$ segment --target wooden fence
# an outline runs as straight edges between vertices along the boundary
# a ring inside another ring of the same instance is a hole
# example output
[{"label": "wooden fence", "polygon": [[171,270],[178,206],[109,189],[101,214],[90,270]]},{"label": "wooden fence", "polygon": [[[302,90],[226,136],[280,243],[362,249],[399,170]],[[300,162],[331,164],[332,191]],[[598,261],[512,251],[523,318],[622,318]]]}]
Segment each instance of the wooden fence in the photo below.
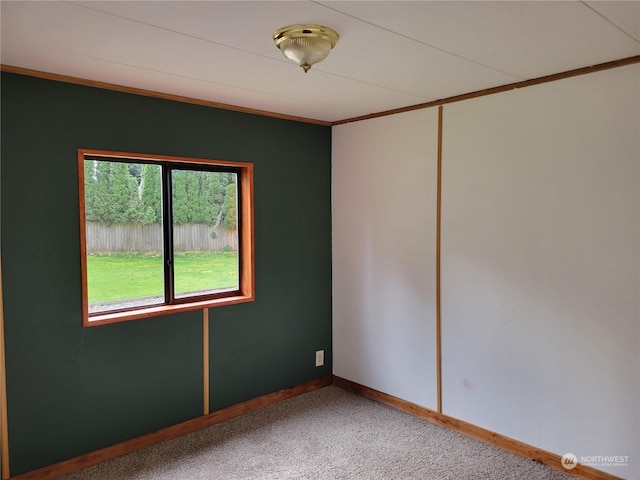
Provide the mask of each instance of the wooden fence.
[{"label": "wooden fence", "polygon": [[[110,252],[162,252],[162,227],[157,224],[147,225],[130,223],[109,225],[93,222],[86,222],[86,231],[87,253]],[[238,241],[237,230],[227,230],[220,226],[215,227],[204,224],[184,224],[174,226],[174,251],[237,251]]]}]

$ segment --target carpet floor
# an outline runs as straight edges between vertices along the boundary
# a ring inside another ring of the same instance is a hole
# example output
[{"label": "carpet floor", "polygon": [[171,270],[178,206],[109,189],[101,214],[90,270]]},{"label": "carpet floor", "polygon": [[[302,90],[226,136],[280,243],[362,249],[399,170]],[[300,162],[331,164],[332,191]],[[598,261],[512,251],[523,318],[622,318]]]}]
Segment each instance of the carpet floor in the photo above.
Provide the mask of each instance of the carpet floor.
[{"label": "carpet floor", "polygon": [[392,480],[453,480],[482,479],[565,480],[571,477],[565,473],[553,470],[537,462],[523,458],[400,411],[333,386],[329,386],[207,428],[83,470],[61,478],[68,480],[132,479],[141,480],[291,480],[295,479],[320,480]]}]

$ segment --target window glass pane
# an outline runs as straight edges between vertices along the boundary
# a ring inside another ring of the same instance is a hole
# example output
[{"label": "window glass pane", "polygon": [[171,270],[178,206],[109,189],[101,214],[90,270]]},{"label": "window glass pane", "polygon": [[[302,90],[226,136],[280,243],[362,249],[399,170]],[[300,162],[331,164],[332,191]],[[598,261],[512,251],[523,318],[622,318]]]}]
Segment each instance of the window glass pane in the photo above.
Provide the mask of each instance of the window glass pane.
[{"label": "window glass pane", "polygon": [[94,313],[164,303],[164,296],[162,242],[161,169],[159,165],[141,164],[95,160],[84,160],[87,282],[89,313]]},{"label": "window glass pane", "polygon": [[230,291],[239,289],[237,175],[233,173],[189,170],[172,170],[172,190],[175,298],[181,298]]}]

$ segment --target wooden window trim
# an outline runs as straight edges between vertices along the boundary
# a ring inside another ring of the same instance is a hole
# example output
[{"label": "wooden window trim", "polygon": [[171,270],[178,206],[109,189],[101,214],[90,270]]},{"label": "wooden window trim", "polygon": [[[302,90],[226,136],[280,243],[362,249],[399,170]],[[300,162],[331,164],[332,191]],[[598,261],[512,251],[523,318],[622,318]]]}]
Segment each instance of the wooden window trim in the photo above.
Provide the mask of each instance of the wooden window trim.
[{"label": "wooden window trim", "polygon": [[[241,162],[170,156],[87,149],[78,149],[78,170],[80,217],[80,241],[82,292],[82,321],[84,328],[175,313],[255,301],[255,270],[254,225],[253,164]],[[240,295],[167,305],[161,305],[120,312],[108,312],[89,316],[86,251],[86,227],[84,177],[84,166],[85,156],[102,157],[106,159],[148,160],[163,162],[199,164],[234,167],[240,169],[240,186],[238,194],[241,209],[240,236],[240,279]]]}]

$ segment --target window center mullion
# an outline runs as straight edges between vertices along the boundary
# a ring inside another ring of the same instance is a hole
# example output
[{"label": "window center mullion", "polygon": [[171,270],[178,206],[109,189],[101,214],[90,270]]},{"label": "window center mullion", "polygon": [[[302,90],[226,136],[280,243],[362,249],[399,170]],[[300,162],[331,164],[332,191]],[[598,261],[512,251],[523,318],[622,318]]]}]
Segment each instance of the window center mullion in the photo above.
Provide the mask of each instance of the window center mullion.
[{"label": "window center mullion", "polygon": [[174,303],[175,295],[174,281],[173,234],[172,192],[172,181],[171,174],[172,170],[169,165],[162,165],[162,174],[163,184],[162,193],[163,231],[163,245],[165,300],[166,305]]}]

